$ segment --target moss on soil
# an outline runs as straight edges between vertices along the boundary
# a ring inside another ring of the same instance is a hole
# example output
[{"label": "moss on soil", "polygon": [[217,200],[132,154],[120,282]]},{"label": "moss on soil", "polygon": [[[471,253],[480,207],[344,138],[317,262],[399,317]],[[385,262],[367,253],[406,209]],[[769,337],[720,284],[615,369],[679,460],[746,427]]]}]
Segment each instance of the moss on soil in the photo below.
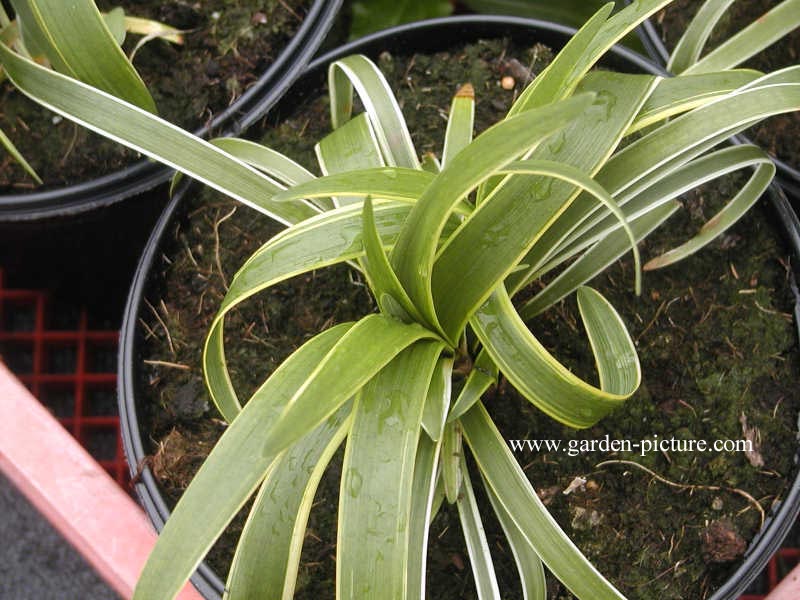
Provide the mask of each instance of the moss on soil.
[{"label": "moss on soil", "polygon": [[[212,0],[201,3],[190,3],[177,0],[121,1],[98,1],[101,11],[121,5],[128,14],[161,21],[186,32],[184,46],[176,46],[161,40],[150,41],[137,52],[134,63],[155,99],[160,115],[170,121],[191,130],[198,128],[227,107],[253,84],[286,45],[302,21],[311,0]],[[5,82],[0,87],[0,126],[49,186],[72,184],[122,168],[137,158],[136,154],[40,107]],[[34,183],[4,151],[0,155],[0,193],[36,189]],[[128,36],[124,49],[130,51],[140,36]]]},{"label": "moss on soil", "polygon": [[[797,143],[800,133],[800,114],[794,113],[775,116],[757,125],[749,131],[748,135],[772,155],[786,162],[796,169],[800,169],[800,148]],[[737,0],[732,5],[712,34],[706,48],[706,52],[712,49],[780,3],[780,0]],[[798,64],[800,60],[800,29],[796,29],[777,42],[754,57],[743,66],[767,72]],[[676,0],[654,18],[668,49],[673,49],[701,4],[700,0]]]},{"label": "moss on soil", "polygon": [[[532,407],[503,381],[486,395],[486,404],[507,439],[575,440],[604,438],[638,440],[655,436],[710,440],[742,438],[741,415],[759,432],[764,467],[754,468],[741,453],[682,453],[652,454],[594,452],[571,457],[563,453],[518,453],[520,463],[560,524],[595,564],[631,598],[703,599],[734,570],[743,543],[757,531],[760,517],[745,498],[727,488],[743,489],[767,508],[780,497],[793,466],[798,398],[796,337],[788,313],[787,274],[776,232],[758,210],[711,247],[676,268],[646,274],[643,298],[633,296],[630,261],[621,261],[592,283],[612,299],[637,342],[645,374],[642,388],[623,408],[583,433],[559,426]],[[223,428],[214,419],[202,382],[199,347],[228,281],[243,260],[277,229],[242,206],[226,219],[235,204],[204,191],[186,200],[167,237],[154,281],[147,294],[152,308],[141,315],[146,357],[183,366],[145,365],[142,371],[156,473],[174,465],[163,485],[174,502]],[[523,80],[527,66],[536,74],[551,56],[547,48],[517,49],[502,41],[477,43],[447,54],[403,56],[381,55],[379,61],[399,99],[419,152],[439,152],[452,93],[470,80],[477,90],[477,130],[483,129],[504,115],[521,87],[505,92],[498,83],[508,73]],[[296,278],[251,300],[233,315],[226,331],[231,372],[243,399],[291,351],[326,325],[372,311],[375,307],[357,276],[345,267]],[[298,597],[334,597],[336,505],[340,464],[335,458],[321,485],[309,525],[298,584]],[[445,506],[432,524],[427,594],[433,598],[475,598],[476,594],[455,510]],[[313,144],[328,130],[327,101],[323,98],[306,103],[266,134],[264,141],[309,166],[313,164]],[[578,373],[590,375],[591,356],[582,338],[573,302],[567,300],[530,324],[541,340]],[[698,227],[736,182],[728,181],[686,198],[686,207],[669,231],[650,238],[642,251],[653,256]],[[520,596],[512,556],[495,519],[487,513],[486,527],[505,598]],[[677,489],[657,481],[641,470],[619,464],[597,467],[597,462],[630,459],[681,485],[722,486],[724,490]],[[215,547],[209,562],[222,573],[244,518],[241,514],[222,544]],[[566,496],[563,492],[578,475],[586,479],[586,484]],[[570,596],[550,577],[551,598]]]}]

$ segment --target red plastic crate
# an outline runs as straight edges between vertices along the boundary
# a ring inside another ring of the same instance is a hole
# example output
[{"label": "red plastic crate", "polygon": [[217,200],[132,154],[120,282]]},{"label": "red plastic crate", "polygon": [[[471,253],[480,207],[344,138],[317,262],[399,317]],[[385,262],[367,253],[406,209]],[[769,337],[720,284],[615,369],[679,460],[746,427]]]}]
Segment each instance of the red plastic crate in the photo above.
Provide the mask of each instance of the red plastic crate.
[{"label": "red plastic crate", "polygon": [[58,420],[121,486],[128,490],[129,474],[122,447],[116,403],[116,358],[118,342],[118,330],[90,330],[85,308],[65,316],[49,310],[48,294],[44,291],[7,289],[0,268],[0,357],[26,387],[56,416]]}]

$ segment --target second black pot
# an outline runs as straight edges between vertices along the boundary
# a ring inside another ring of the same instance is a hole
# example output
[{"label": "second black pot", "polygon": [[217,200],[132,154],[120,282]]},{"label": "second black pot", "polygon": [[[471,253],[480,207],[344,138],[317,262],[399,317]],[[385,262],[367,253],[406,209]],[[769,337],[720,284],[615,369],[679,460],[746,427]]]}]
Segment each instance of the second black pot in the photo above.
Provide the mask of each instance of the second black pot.
[{"label": "second black pot", "polygon": [[[0,224],[53,220],[64,220],[80,214],[106,207],[151,189],[170,178],[172,171],[167,167],[145,158],[123,169],[79,184],[29,193],[0,195]],[[195,132],[200,137],[238,135],[265,114],[273,104],[281,98],[296,78],[302,74],[308,63],[322,43],[336,16],[343,0],[314,0],[299,29],[289,43],[270,66],[239,98],[204,127]]]}]

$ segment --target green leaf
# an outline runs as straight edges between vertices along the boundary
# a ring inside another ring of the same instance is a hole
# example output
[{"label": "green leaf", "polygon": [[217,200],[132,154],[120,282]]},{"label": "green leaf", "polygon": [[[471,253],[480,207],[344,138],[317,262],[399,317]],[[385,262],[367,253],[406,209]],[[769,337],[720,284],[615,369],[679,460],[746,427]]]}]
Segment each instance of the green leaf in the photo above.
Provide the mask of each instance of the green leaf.
[{"label": "green leaf", "polygon": [[263,435],[265,440],[262,454],[273,457],[303,436],[309,429],[318,425],[406,348],[419,341],[430,340],[441,342],[433,333],[416,324],[406,324],[380,314],[372,314],[361,319],[339,340],[325,357],[314,365],[310,365],[303,386],[288,397],[282,413],[267,421],[269,426]]},{"label": "green leaf", "polygon": [[445,497],[449,503],[454,504],[458,499],[462,484],[463,454],[461,425],[457,420],[448,422],[445,427],[442,439],[442,448],[440,457],[441,469],[441,479],[443,483]]},{"label": "green leaf", "polygon": [[424,170],[393,167],[362,168],[360,169],[327,175],[295,186],[276,194],[273,199],[276,203],[308,198],[321,198],[345,194],[363,197],[368,195],[378,199],[388,199],[411,204],[417,201],[434,179],[435,175]]},{"label": "green leaf", "polygon": [[215,138],[208,141],[212,144],[243,162],[261,171],[288,186],[293,186],[315,180],[315,176],[305,168],[293,160],[276,151],[255,142],[243,139],[227,137],[229,138]]},{"label": "green leaf", "polygon": [[[305,221],[276,235],[253,254],[234,277],[209,330],[203,353],[203,363],[210,394],[218,409],[226,420],[231,421],[240,410],[240,404],[228,376],[223,342],[224,317],[232,308],[256,293],[293,276],[331,265],[359,258],[363,255],[363,221],[360,207],[352,206],[336,210]],[[393,243],[409,210],[408,206],[383,202],[375,206],[375,222],[385,244]]]},{"label": "green leaf", "polygon": [[693,64],[697,62],[707,41],[720,19],[735,0],[706,0],[701,6],[677,43],[667,64],[667,70],[676,74],[681,73]]},{"label": "green leaf", "polygon": [[331,104],[331,116],[334,129],[340,127],[350,119],[353,107],[353,89],[355,88],[370,119],[387,165],[417,169],[419,165],[416,152],[400,108],[385,78],[378,68],[368,59],[361,55],[352,55],[331,64],[328,73]]},{"label": "green leaf", "polygon": [[121,7],[117,7],[107,12],[109,13],[101,14],[109,31],[112,35],[118,45],[122,46],[124,42],[126,34],[126,24],[124,11]]},{"label": "green leaf", "polygon": [[621,319],[608,302],[590,288],[581,288],[578,293],[578,305],[593,348],[601,385],[599,389],[577,377],[549,353],[527,328],[515,310],[504,287],[500,286],[470,322],[473,329],[491,358],[513,386],[539,409],[558,421],[574,428],[585,428],[591,426],[629,397],[638,387],[641,375],[640,368],[634,345]]},{"label": "green leaf", "polygon": [[561,529],[542,503],[490,418],[482,404],[478,403],[461,418],[464,433],[479,469],[497,500],[520,531],[521,535],[555,576],[565,584],[577,597],[595,600],[624,600],[623,596],[612,586],[580,552]]},{"label": "green leaf", "polygon": [[603,6],[573,37],[551,63],[520,96],[509,113],[510,115],[563,98],[572,93],[589,70],[608,50],[647,18],[671,2],[673,0],[640,0],[631,4],[610,18],[607,18],[613,7],[613,2]]},{"label": "green leaf", "polygon": [[30,48],[35,47],[42,51],[56,70],[132,103],[149,112],[156,112],[156,106],[140,77],[125,56],[93,1],[86,0],[67,2],[63,0],[11,0],[20,24],[24,43]]},{"label": "green leaf", "polygon": [[318,484],[329,462],[350,429],[352,406],[348,404],[332,415],[328,420],[291,447],[273,463],[252,507],[238,543],[226,584],[225,600],[242,600],[262,597],[264,590],[270,590],[284,600],[293,598],[306,525]]},{"label": "green leaf", "polygon": [[368,195],[363,205],[364,239],[365,256],[361,262],[369,282],[369,286],[376,298],[381,311],[386,314],[405,322],[418,321],[419,317],[418,313],[399,282],[389,262],[379,233],[375,223],[372,200]]},{"label": "green leaf", "polygon": [[547,587],[543,564],[532,546],[501,503],[491,486],[484,480],[484,485],[488,496],[493,508],[504,531],[514,556],[521,581],[524,600],[547,600]]},{"label": "green leaf", "polygon": [[417,453],[414,463],[414,476],[412,487],[411,511],[409,521],[409,550],[407,572],[407,582],[408,598],[425,599],[425,581],[429,528],[429,524],[439,507],[435,503],[435,491],[437,487],[436,469],[441,446],[425,435],[419,435]]},{"label": "green leaf", "polygon": [[718,71],[731,68],[742,63],[777,41],[800,25],[800,0],[785,0],[730,38],[707,55],[684,70],[685,74]]},{"label": "green leaf", "polygon": [[475,93],[472,84],[464,84],[457,92],[452,101],[445,134],[445,139],[442,157],[442,165],[447,165],[455,155],[468,145],[472,141],[474,124],[475,102]]},{"label": "green leaf", "polygon": [[462,491],[458,494],[457,505],[461,524],[470,560],[479,600],[500,600],[500,593],[488,544],[464,457],[463,454],[460,458],[460,470],[463,476]]},{"label": "green leaf", "polygon": [[251,207],[285,224],[297,222],[317,214],[318,210],[305,203],[272,203],[270,197],[282,187],[273,180],[205,141],[145,111],[93,88],[47,69],[12,52],[4,44],[0,44],[0,59],[14,85],[40,104],[84,126],[178,170]]},{"label": "green leaf", "polygon": [[[595,12],[602,8],[608,2],[604,0],[563,0],[557,3],[550,0],[465,0],[464,4],[475,11],[488,14],[500,14],[530,18],[560,23],[576,28],[583,26]],[[624,39],[624,44],[642,54],[646,51],[640,39],[634,34],[628,34]],[[624,2],[615,2],[618,7],[624,6]]]},{"label": "green leaf", "polygon": [[762,74],[757,71],[741,69],[728,71],[673,77],[660,80],[652,95],[648,98],[635,120],[625,134],[628,135],[671,117],[706,104],[758,79]]},{"label": "green leaf", "polygon": [[[315,147],[316,153],[323,175],[346,173],[356,170],[367,169],[374,167],[381,167],[385,165],[374,131],[366,114],[361,114],[341,125],[331,133],[322,139]],[[358,198],[346,196],[339,196],[332,199],[333,205],[337,207],[358,202]]]},{"label": "green leaf", "polygon": [[[737,170],[770,162],[769,156],[760,148],[750,145],[736,145],[713,152],[691,161],[635,196],[622,205],[622,209],[629,219],[638,219],[684,193],[700,185]],[[521,285],[525,286],[536,277],[541,276],[587,248],[613,234],[619,227],[616,218],[604,212],[599,212],[584,220],[582,225],[574,230],[559,246],[549,261]]]},{"label": "green leaf", "polygon": [[443,346],[442,342],[425,342],[413,345],[401,352],[368,382],[359,393],[355,406],[353,423],[347,443],[341,481],[337,543],[337,598],[362,598],[395,600],[406,596],[407,572],[415,463],[423,408],[432,373]]},{"label": "green leaf", "polygon": [[425,404],[422,424],[424,430],[431,439],[437,442],[441,439],[447,415],[450,405],[452,390],[452,381],[453,361],[452,357],[441,357],[433,375]]},{"label": "green leaf", "polygon": [[352,22],[349,36],[351,40],[364,36],[370,33],[405,23],[431,18],[449,16],[453,9],[451,3],[445,0],[357,0],[352,3]]},{"label": "green leaf", "polygon": [[280,366],[260,389],[226,430],[182,496],[164,527],[139,579],[134,595],[134,600],[169,599],[176,595],[216,539],[258,486],[276,457],[264,455],[262,451],[267,424],[278,414],[292,392],[301,388],[308,375],[309,366],[321,361],[341,337],[351,328],[353,324],[342,324],[320,334],[305,344]]},{"label": "green leaf", "polygon": [[40,177],[19,151],[8,136],[0,128],[0,143],[11,156],[29,175],[32,178],[40,185],[43,183]]},{"label": "green leaf", "polygon": [[393,265],[401,283],[430,326],[436,328],[437,322],[430,285],[433,262],[439,239],[452,210],[461,199],[498,169],[515,159],[523,152],[539,143],[547,136],[565,125],[585,110],[593,100],[593,95],[583,95],[508,118],[488,129],[454,157],[436,177],[413,208],[390,256]]},{"label": "green leaf", "polygon": [[713,217],[705,223],[698,234],[683,244],[649,261],[645,266],[646,271],[661,268],[679,261],[696,252],[709,243],[734,224],[750,209],[766,190],[772,181],[776,170],[774,163],[770,162],[759,166],[754,174],[735,196]]},{"label": "green leaf", "polygon": [[[600,273],[627,251],[630,243],[627,233],[620,229],[607,231],[596,244],[561,272],[539,292],[518,309],[522,320],[528,320],[565,297]],[[636,241],[642,240],[671,216],[681,205],[674,201],[659,206],[633,221],[631,225]]]},{"label": "green leaf", "polygon": [[458,418],[473,406],[481,397],[481,396],[489,387],[497,382],[498,371],[496,366],[483,349],[479,354],[472,368],[462,389],[453,405],[447,420],[450,422]]},{"label": "green leaf", "polygon": [[[531,257],[532,250],[549,249],[554,245],[543,240],[558,239],[576,225],[576,221],[560,220],[561,213],[567,212],[580,190],[571,181],[562,181],[563,174],[549,168],[550,176],[520,175],[507,175],[438,252],[432,275],[432,291],[442,328],[449,335],[463,328],[466,320],[488,297],[499,283],[521,263],[531,265],[538,264],[537,256]],[[575,175],[578,170],[590,176],[607,160],[656,83],[655,77],[606,73],[603,78],[593,78],[585,84],[596,96],[596,102],[574,118],[569,125],[529,155],[531,160],[560,162]],[[501,171],[505,166],[498,166],[494,172]],[[523,279],[524,271],[517,275]]]}]

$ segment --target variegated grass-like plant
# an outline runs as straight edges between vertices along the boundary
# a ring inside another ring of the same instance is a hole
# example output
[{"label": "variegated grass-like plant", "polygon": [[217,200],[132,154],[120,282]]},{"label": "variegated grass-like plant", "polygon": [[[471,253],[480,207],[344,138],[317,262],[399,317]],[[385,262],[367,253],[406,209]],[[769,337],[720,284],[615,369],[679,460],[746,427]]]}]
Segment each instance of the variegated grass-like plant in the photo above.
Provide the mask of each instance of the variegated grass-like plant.
[{"label": "variegated grass-like plant", "polygon": [[[115,95],[151,112],[156,113],[155,102],[131,62],[132,56],[127,58],[121,47],[128,32],[143,35],[133,52],[150,39],[161,38],[177,44],[182,44],[181,32],[160,22],[125,15],[123,8],[116,8],[102,15],[93,0],[9,0],[15,12],[15,20],[11,20],[5,9],[0,4],[0,42],[12,48],[23,56],[49,65],[55,70]],[[0,129],[0,144],[25,171],[38,183],[42,183],[39,176],[5,133]],[[0,80],[5,74],[0,70]]]},{"label": "variegated grass-like plant", "polygon": [[[545,509],[480,400],[500,372],[527,399],[555,419],[576,428],[588,427],[624,402],[639,386],[640,370],[633,342],[611,304],[584,283],[630,249],[634,253],[640,287],[637,243],[681,208],[676,198],[685,191],[734,171],[751,170],[750,179],[695,237],[645,264],[644,270],[669,265],[694,252],[736,221],[763,193],[776,171],[768,156],[756,146],[717,146],[729,137],[770,115],[800,109],[800,67],[765,75],[718,61],[714,69],[671,78],[589,70],[614,43],[669,0],[641,0],[610,18],[610,5],[597,12],[520,96],[506,118],[472,140],[474,97],[467,85],[453,99],[441,158],[419,159],[396,102],[379,70],[364,56],[352,56],[331,64],[329,78],[333,132],[316,145],[322,178],[271,149],[231,138],[207,143],[120,100],[42,68],[0,46],[0,58],[17,86],[48,107],[168,164],[288,226],[249,258],[231,282],[207,339],[204,355],[205,382],[228,427],[174,510],[143,572],[135,598],[172,598],[237,511],[256,495],[227,582],[226,598],[292,597],[304,533],[317,484],[336,449],[346,440],[339,509],[337,552],[337,596],[341,598],[424,598],[428,524],[444,500],[457,505],[480,598],[501,597],[475,499],[473,478],[480,480],[514,551],[525,598],[545,598],[544,565],[576,595],[587,600],[623,597],[576,548]],[[242,406],[227,373],[223,339],[225,315],[248,297],[290,277],[343,262],[350,262],[362,271],[381,311],[321,332],[290,356]],[[524,322],[574,291],[595,358],[599,387],[577,378],[543,347]],[[514,295],[547,273],[558,273],[531,299],[514,305]],[[477,469],[471,475],[463,456],[468,447]],[[352,115],[354,90],[366,111]]]}]

